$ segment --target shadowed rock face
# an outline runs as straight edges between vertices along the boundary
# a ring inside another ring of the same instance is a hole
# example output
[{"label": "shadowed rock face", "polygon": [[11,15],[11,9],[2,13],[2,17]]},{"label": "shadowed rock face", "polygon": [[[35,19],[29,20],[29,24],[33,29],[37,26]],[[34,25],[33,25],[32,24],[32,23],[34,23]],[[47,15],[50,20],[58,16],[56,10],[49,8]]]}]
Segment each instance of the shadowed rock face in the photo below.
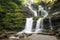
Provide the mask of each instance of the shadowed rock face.
[{"label": "shadowed rock face", "polygon": [[[55,28],[57,29],[60,28],[59,26],[60,26],[60,16],[56,15],[55,16],[51,17],[52,26],[55,29]],[[49,26],[49,18],[44,19],[44,24],[45,26]],[[57,27],[57,28],[56,27]]]}]

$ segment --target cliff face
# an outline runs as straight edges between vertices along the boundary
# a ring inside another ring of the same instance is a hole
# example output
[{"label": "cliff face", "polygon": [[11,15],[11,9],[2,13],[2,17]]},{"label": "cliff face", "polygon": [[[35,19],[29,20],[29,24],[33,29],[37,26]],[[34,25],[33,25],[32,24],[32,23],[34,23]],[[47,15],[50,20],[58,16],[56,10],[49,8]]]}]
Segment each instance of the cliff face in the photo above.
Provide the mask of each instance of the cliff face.
[{"label": "cliff face", "polygon": [[[58,32],[56,31],[60,31],[60,12],[57,12],[50,14],[48,18],[45,18],[44,21],[44,28],[48,30],[50,30],[50,24],[52,26],[53,30],[53,31]],[[51,24],[50,22],[49,22],[49,17],[50,17]]]}]

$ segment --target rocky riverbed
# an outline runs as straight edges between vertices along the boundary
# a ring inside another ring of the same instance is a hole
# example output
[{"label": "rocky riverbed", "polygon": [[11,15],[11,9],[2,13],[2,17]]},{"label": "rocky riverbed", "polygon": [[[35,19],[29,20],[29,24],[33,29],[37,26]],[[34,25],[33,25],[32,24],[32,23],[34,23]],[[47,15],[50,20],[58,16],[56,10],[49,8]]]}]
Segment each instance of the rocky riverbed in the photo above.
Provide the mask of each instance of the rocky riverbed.
[{"label": "rocky riverbed", "polygon": [[55,36],[48,35],[38,34],[32,34],[32,35],[27,37],[16,39],[10,39],[8,38],[4,39],[0,39],[1,40],[60,40],[60,38],[58,38]]}]

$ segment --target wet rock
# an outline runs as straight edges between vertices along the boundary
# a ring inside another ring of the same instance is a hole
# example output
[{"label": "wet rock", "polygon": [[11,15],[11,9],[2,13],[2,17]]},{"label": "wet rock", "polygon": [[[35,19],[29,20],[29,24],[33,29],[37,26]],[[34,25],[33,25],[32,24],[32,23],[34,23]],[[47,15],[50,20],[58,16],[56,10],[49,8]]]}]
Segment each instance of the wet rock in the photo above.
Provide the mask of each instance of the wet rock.
[{"label": "wet rock", "polygon": [[9,36],[9,40],[19,40],[19,36],[18,35],[14,35],[10,37]]},{"label": "wet rock", "polygon": [[20,36],[18,37],[27,37],[33,35],[31,33],[27,33],[23,32],[24,33],[19,32],[19,33],[16,34]]}]

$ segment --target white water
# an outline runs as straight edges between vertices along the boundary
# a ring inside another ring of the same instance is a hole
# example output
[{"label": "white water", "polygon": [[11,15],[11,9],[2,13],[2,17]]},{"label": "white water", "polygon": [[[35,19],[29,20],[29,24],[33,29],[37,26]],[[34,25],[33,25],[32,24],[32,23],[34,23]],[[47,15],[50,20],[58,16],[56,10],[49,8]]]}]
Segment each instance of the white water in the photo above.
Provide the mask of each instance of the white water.
[{"label": "white water", "polygon": [[26,25],[24,31],[26,33],[31,33],[32,31],[33,19],[34,18],[26,18]]},{"label": "white water", "polygon": [[[38,19],[37,21],[35,33],[36,32],[39,33],[37,32],[41,33],[43,29],[43,22],[44,18],[48,16],[48,12],[44,10],[44,9],[40,4],[39,6],[39,10],[38,11],[41,11],[41,16],[43,16],[43,17]],[[44,12],[44,16],[43,14]],[[38,13],[39,13],[40,12],[38,12]]]},{"label": "white water", "polygon": [[27,7],[33,12],[34,16],[37,16],[37,11],[33,10],[33,7],[31,6],[34,2],[34,0],[30,0],[30,1],[27,0],[23,0],[28,4],[25,4],[29,6]]},{"label": "white water", "polygon": [[42,30],[41,24],[43,19],[41,18],[40,17],[37,21],[35,32],[37,32],[35,33],[40,32],[41,34]]},{"label": "white water", "polygon": [[49,18],[50,28],[52,32],[53,27],[52,29],[52,24],[50,16]]},{"label": "white water", "polygon": [[[46,16],[47,18],[48,12],[44,10],[44,9],[41,5],[37,5],[39,6],[38,9],[39,7],[38,12],[39,12],[40,10],[42,15],[40,15],[44,17],[39,18],[37,21],[35,32],[36,33],[40,32],[41,33],[43,29],[43,21]],[[32,28],[33,22],[33,18],[26,18],[26,25],[24,30],[20,32],[31,33],[32,33]],[[38,16],[38,14],[36,10],[33,10],[33,7],[31,6],[34,2],[34,0],[24,0],[27,4],[26,3],[27,7],[31,10],[32,13],[33,11],[34,16]],[[43,16],[43,14],[44,14],[44,15]]]},{"label": "white water", "polygon": [[33,22],[33,18],[26,18],[26,22],[25,29],[20,32],[16,33],[18,34],[25,33],[32,33],[32,28]]}]

